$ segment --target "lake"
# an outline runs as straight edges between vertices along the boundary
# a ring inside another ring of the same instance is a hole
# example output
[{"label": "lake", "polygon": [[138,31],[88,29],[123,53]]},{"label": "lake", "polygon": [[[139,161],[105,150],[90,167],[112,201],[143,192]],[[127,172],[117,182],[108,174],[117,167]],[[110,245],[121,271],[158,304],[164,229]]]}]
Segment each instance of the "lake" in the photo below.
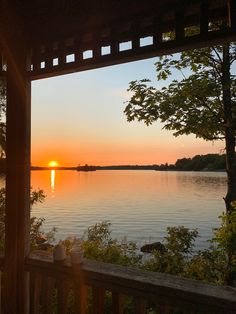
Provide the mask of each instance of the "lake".
[{"label": "lake", "polygon": [[212,229],[219,225],[218,217],[224,209],[223,197],[226,192],[226,174],[222,172],[167,172],[136,170],[112,171],[101,170],[93,172],[61,171],[31,171],[31,186],[35,189],[40,188],[44,190],[47,196],[43,203],[34,205],[32,212],[33,216],[42,217],[46,219],[44,227],[45,231],[55,226],[58,230],[56,236],[57,240],[63,239],[69,236],[81,236],[88,226],[106,220],[112,223],[112,235],[120,239],[126,236],[128,240],[136,241],[140,245],[151,242],[160,241],[163,237],[168,226],[183,225],[190,228],[197,228],[200,236],[197,242],[198,247],[203,248],[208,246],[207,240],[212,236]]}]

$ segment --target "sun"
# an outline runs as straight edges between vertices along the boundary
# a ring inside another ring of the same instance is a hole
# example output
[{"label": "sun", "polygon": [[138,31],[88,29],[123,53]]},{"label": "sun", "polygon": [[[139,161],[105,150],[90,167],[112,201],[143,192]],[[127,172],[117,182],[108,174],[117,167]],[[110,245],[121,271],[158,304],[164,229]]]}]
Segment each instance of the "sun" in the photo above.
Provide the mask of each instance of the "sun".
[{"label": "sun", "polygon": [[54,161],[50,161],[48,164],[48,167],[58,167],[59,163],[58,165],[58,162],[53,160]]}]

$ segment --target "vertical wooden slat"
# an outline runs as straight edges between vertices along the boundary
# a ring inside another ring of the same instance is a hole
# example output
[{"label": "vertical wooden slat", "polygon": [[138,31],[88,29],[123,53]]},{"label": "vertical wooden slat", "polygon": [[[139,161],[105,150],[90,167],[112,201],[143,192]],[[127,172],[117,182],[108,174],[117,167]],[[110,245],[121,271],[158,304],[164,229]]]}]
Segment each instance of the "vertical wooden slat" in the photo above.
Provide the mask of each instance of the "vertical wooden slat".
[{"label": "vertical wooden slat", "polygon": [[66,62],[66,60],[65,47],[63,43],[59,43],[58,53],[59,51],[58,58],[59,66],[61,66],[65,64]]},{"label": "vertical wooden slat", "polygon": [[158,48],[158,46],[162,41],[162,20],[161,15],[157,15],[159,16],[155,17],[153,22],[154,24],[155,31],[153,35],[153,42],[154,46]]},{"label": "vertical wooden slat", "polygon": [[111,48],[111,55],[117,55],[119,52],[119,41],[117,35],[117,30],[115,29],[114,28],[111,32],[112,37]]},{"label": "vertical wooden slat", "polygon": [[136,51],[140,49],[140,45],[139,30],[139,21],[138,20],[134,21],[134,22],[132,26],[132,47],[133,51]]},{"label": "vertical wooden slat", "polygon": [[93,310],[93,314],[102,314],[104,313],[105,295],[105,290],[102,288],[93,287],[92,290],[92,298]]},{"label": "vertical wooden slat", "polygon": [[88,289],[86,285],[84,283],[83,276],[81,268],[81,264],[74,263],[74,265],[72,262],[72,268],[75,280],[74,279],[73,287],[75,303],[75,313],[78,314],[85,314],[87,313],[88,301]]},{"label": "vertical wooden slat", "polygon": [[160,314],[170,314],[171,312],[171,307],[166,303],[163,304],[159,306],[160,312]]},{"label": "vertical wooden slat", "polygon": [[75,313],[80,314],[86,314],[87,312],[88,289],[87,286],[86,286],[81,283],[77,283],[74,288],[75,306]]},{"label": "vertical wooden slat", "polygon": [[236,31],[236,4],[235,0],[228,0],[228,11],[229,25],[232,30],[232,31]]},{"label": "vertical wooden slat", "polygon": [[43,288],[42,286],[41,300],[42,310],[43,314],[51,314],[52,312],[53,299],[53,295],[55,292],[55,279],[50,277],[44,277],[42,283]]},{"label": "vertical wooden slat", "polygon": [[31,273],[30,276],[30,314],[39,314],[40,312],[40,295],[42,287],[42,276],[39,274],[35,273]]},{"label": "vertical wooden slat", "polygon": [[181,41],[183,40],[185,36],[184,29],[184,17],[183,6],[180,5],[176,10],[175,15],[175,39],[179,41]]},{"label": "vertical wooden slat", "polygon": [[206,0],[202,0],[200,6],[200,32],[201,36],[206,36],[208,33],[209,22],[208,15],[208,5]]},{"label": "vertical wooden slat", "polygon": [[37,47],[33,47],[32,52],[32,59],[33,71],[35,71],[35,72],[40,70],[40,57],[39,52]]},{"label": "vertical wooden slat", "polygon": [[113,310],[113,314],[122,314],[124,309],[124,302],[125,296],[121,294],[117,293],[114,293],[113,291],[112,296],[112,302]]},{"label": "vertical wooden slat", "polygon": [[82,61],[81,43],[81,39],[82,38],[78,37],[74,39],[74,48],[75,58],[75,62],[78,63]]},{"label": "vertical wooden slat", "polygon": [[67,313],[67,309],[69,288],[69,283],[65,281],[58,281],[57,284],[57,289],[58,293],[57,296],[58,302],[57,300],[58,306],[58,314],[65,314]]},{"label": "vertical wooden slat", "polygon": [[137,299],[136,297],[134,301],[135,309],[135,313],[138,314],[145,314],[146,312],[146,300],[145,300],[141,298]]},{"label": "vertical wooden slat", "polygon": [[46,46],[45,59],[44,57],[45,65],[45,69],[49,69],[52,68],[53,64],[52,55],[52,48],[50,44],[48,44],[47,48]]},{"label": "vertical wooden slat", "polygon": [[93,50],[92,48],[93,54],[93,58],[94,60],[98,60],[101,56],[101,40],[99,36],[96,36],[93,41]]}]

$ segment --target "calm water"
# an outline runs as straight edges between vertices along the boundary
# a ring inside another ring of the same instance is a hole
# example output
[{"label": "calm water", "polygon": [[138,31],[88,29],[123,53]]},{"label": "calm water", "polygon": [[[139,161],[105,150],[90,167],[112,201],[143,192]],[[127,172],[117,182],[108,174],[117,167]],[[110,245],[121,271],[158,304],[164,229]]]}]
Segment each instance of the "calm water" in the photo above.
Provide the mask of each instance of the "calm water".
[{"label": "calm water", "polygon": [[135,240],[140,245],[152,241],[161,240],[167,226],[184,225],[191,228],[198,228],[201,237],[198,241],[198,246],[207,247],[207,239],[211,238],[213,228],[219,225],[218,217],[224,209],[224,203],[222,199],[226,191],[226,173],[188,172],[129,171],[105,171],[87,172],[65,171],[32,171],[32,180],[31,184],[33,188],[40,188],[44,190],[47,196],[44,203],[35,205],[32,211],[32,215],[46,218],[45,231],[54,226],[58,228],[57,240],[73,235],[81,236],[87,227],[97,222],[107,220],[112,223],[112,233],[115,237],[122,238],[127,235],[128,240]]}]

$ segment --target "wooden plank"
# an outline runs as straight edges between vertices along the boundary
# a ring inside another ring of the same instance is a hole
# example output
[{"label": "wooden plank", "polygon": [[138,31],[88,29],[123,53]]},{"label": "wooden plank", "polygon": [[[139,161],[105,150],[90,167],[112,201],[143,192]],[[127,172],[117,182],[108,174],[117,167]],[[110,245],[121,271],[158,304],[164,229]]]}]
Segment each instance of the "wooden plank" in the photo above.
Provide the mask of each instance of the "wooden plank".
[{"label": "wooden plank", "polygon": [[75,299],[75,313],[80,314],[85,314],[87,313],[88,301],[88,287],[81,283],[79,285],[78,283],[74,285],[74,290],[73,288]]},{"label": "wooden plank", "polygon": [[163,28],[162,23],[162,19],[161,15],[157,15],[154,19],[154,25],[153,40],[154,46],[155,46],[157,50],[160,43],[161,45],[162,39],[162,34]]},{"label": "wooden plank", "polygon": [[75,313],[78,314],[85,314],[87,313],[88,303],[88,288],[85,284],[84,280],[84,276],[81,265],[79,264],[72,264],[72,267],[70,267],[71,272],[73,276],[72,283],[73,283],[73,287],[75,302]]},{"label": "wooden plank", "polygon": [[125,296],[120,293],[118,293],[112,292],[112,300],[113,314],[123,314],[124,306],[124,304]]},{"label": "wooden plank", "polygon": [[228,9],[229,25],[230,27],[235,33],[236,29],[236,4],[235,0],[228,0]]},{"label": "wooden plank", "polygon": [[202,0],[200,6],[200,34],[205,37],[206,37],[208,33],[209,23],[209,18],[208,1],[206,0]]},{"label": "wooden plank", "polygon": [[163,303],[165,304],[162,304],[158,307],[160,314],[170,314],[171,312],[171,310],[173,310],[169,305],[168,303]]},{"label": "wooden plank", "polygon": [[68,298],[69,289],[70,285],[68,281],[57,281],[57,298],[58,310],[58,314],[67,314]]},{"label": "wooden plank", "polygon": [[184,37],[185,37],[184,24],[184,7],[183,5],[179,5],[175,12],[175,40],[183,41]]},{"label": "wooden plank", "polygon": [[135,313],[138,314],[145,314],[146,312],[146,300],[145,300],[142,298],[135,298],[134,302],[135,308]]},{"label": "wooden plank", "polygon": [[40,294],[42,290],[42,276],[39,274],[35,273],[31,273],[30,276],[30,313],[33,314],[39,314],[40,312]]},{"label": "wooden plank", "polygon": [[53,297],[55,292],[55,279],[51,277],[43,277],[41,295],[41,302],[42,312],[45,314],[51,314],[52,312],[53,301]]},{"label": "wooden plank", "polygon": [[92,287],[92,300],[93,314],[102,314],[104,313],[105,297],[105,289],[102,288]]}]

